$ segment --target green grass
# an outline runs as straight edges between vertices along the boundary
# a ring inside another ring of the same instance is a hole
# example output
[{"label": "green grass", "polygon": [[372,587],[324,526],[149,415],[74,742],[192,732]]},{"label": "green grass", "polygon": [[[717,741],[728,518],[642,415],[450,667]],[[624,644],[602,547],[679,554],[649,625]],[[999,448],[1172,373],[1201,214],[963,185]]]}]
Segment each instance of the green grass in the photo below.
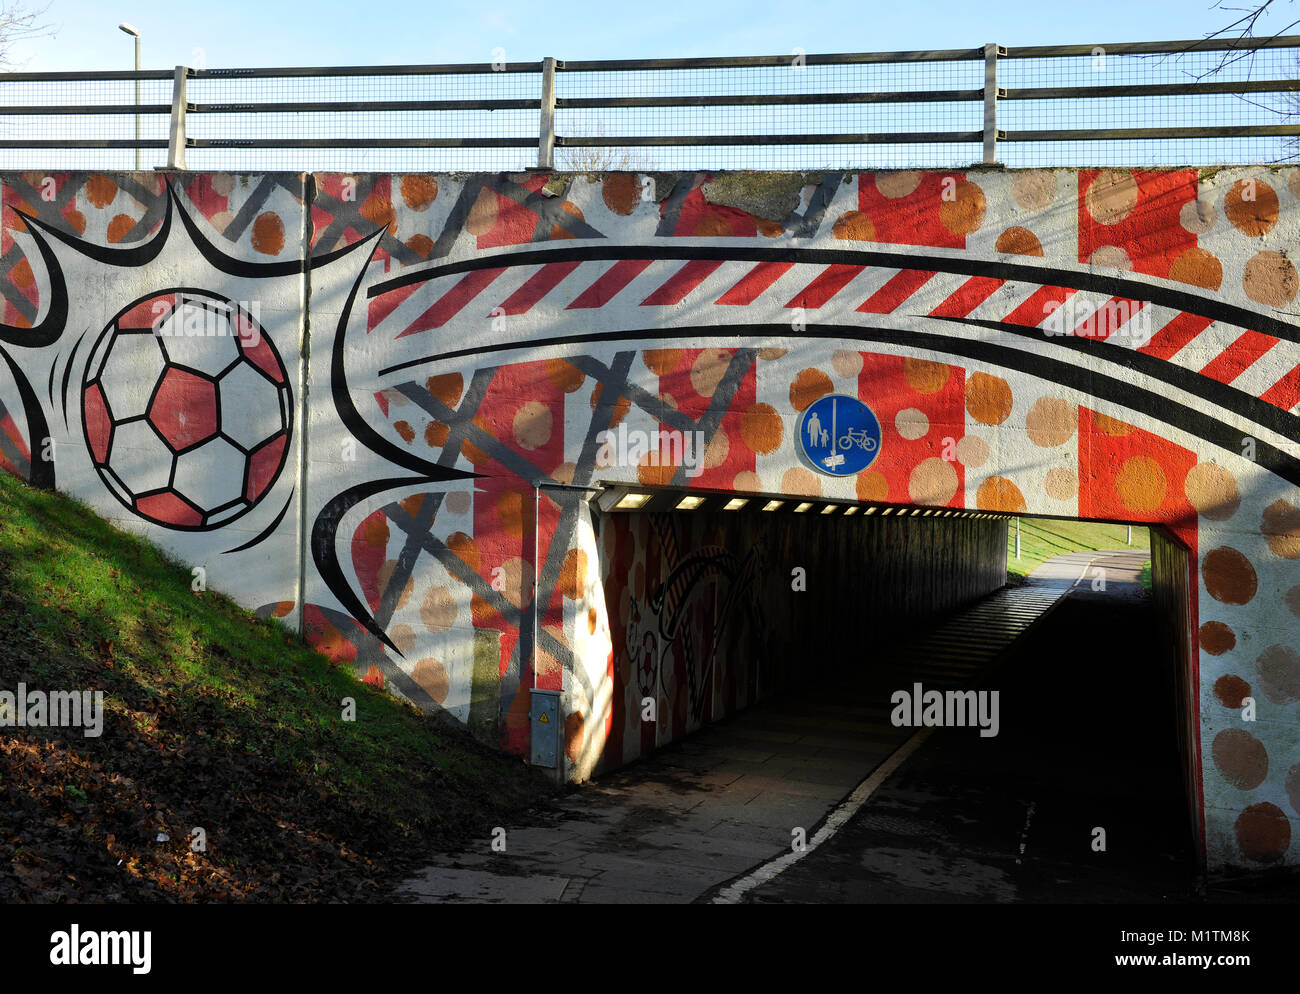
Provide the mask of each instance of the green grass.
[{"label": "green grass", "polygon": [[1020,517],[1021,556],[1018,560],[1015,555],[1016,527],[1014,519],[1008,525],[1008,573],[1020,576],[1026,575],[1048,558],[1065,553],[1090,550],[1131,548],[1138,550],[1146,548],[1149,542],[1147,527],[1132,526],[1132,546],[1126,546],[1126,525]]},{"label": "green grass", "polygon": [[[103,689],[105,695],[104,734],[99,740],[70,734],[60,745],[58,730],[27,730],[29,749],[63,748],[69,775],[50,804],[91,802],[110,814],[123,806],[108,787],[120,773],[178,820],[167,831],[175,838],[187,836],[186,816],[206,803],[205,821],[217,834],[236,808],[305,827],[304,831],[377,854],[407,837],[413,848],[446,843],[501,823],[504,814],[534,803],[543,793],[539,777],[519,760],[476,742],[458,727],[436,721],[409,704],[357,680],[349,667],[334,666],[278,621],[261,621],[218,593],[191,591],[191,570],[151,545],[115,528],[72,498],[38,490],[0,472],[0,687]],[[12,787],[22,783],[15,770],[0,753],[0,780]],[[356,699],[356,721],[342,721],[342,698]],[[370,839],[346,838],[349,825],[364,825]],[[39,777],[26,783],[28,795],[44,786]],[[258,900],[255,879],[240,893]],[[4,853],[4,826],[0,824],[0,864]]]}]

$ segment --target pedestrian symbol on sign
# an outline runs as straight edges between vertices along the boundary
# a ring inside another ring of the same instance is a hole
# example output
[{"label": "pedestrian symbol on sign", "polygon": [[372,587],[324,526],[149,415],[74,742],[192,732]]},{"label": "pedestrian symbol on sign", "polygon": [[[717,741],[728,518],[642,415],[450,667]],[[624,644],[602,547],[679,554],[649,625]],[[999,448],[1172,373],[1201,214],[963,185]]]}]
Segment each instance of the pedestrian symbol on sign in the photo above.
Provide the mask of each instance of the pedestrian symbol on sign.
[{"label": "pedestrian symbol on sign", "polygon": [[855,475],[868,467],[879,452],[881,439],[880,422],[871,409],[857,399],[846,395],[832,394],[818,399],[805,410],[798,430],[798,450],[804,462],[819,473],[839,477]]}]

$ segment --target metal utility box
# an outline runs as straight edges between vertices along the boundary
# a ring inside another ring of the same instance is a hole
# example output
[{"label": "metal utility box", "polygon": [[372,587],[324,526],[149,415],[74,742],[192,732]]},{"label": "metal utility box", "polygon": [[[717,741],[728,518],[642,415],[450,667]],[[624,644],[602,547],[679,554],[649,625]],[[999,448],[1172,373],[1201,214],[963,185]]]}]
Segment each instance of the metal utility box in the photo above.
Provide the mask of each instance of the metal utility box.
[{"label": "metal utility box", "polygon": [[531,692],[530,724],[531,744],[531,765],[556,769],[559,762],[559,746],[562,723],[560,707],[560,692],[533,688]]}]

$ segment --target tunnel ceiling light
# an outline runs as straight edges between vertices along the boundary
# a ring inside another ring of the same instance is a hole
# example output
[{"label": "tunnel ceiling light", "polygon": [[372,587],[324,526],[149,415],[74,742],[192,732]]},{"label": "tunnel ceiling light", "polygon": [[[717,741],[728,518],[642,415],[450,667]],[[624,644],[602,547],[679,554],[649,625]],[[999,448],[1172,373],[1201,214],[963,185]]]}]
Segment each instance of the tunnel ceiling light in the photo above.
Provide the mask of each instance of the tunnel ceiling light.
[{"label": "tunnel ceiling light", "polygon": [[775,511],[784,505],[784,501],[774,500],[770,500],[764,505],[763,510],[766,511]]},{"label": "tunnel ceiling light", "polygon": [[796,513],[805,513],[813,506],[811,502],[802,502],[794,509]]},{"label": "tunnel ceiling light", "polygon": [[824,515],[833,513],[837,510],[837,506],[828,504],[822,508],[820,513]]},{"label": "tunnel ceiling light", "polygon": [[858,508],[855,504],[846,508],[845,512],[845,516],[850,516],[858,512]]},{"label": "tunnel ceiling light", "polygon": [[748,503],[748,499],[742,498],[733,498],[724,505],[724,510],[733,511],[741,509]]},{"label": "tunnel ceiling light", "polygon": [[694,495],[687,495],[680,500],[675,508],[679,510],[694,510],[704,503],[705,497]]},{"label": "tunnel ceiling light", "polygon": [[630,510],[637,509],[645,505],[650,499],[652,495],[648,493],[630,493],[622,497],[615,506],[615,509]]}]

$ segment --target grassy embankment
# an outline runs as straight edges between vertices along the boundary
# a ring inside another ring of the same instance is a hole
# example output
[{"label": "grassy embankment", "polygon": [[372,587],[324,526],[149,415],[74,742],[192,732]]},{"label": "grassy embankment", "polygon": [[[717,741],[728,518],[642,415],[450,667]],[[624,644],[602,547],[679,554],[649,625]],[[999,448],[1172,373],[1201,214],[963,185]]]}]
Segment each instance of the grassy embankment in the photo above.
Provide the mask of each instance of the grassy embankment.
[{"label": "grassy embankment", "polygon": [[[520,759],[504,756],[331,664],[278,622],[261,622],[218,593],[191,591],[191,571],[143,541],[119,531],[67,496],[39,491],[0,472],[0,690],[103,690],[104,732],[95,739],[76,729],[0,727],[0,901],[348,901],[381,899],[391,883],[440,849],[490,837],[491,829],[543,800],[550,790]],[[347,696],[356,701],[356,721],[343,721],[340,701]],[[206,852],[191,851],[194,827],[206,831]]]},{"label": "grassy embankment", "polygon": [[[1131,546],[1126,545],[1127,527],[1123,525],[1078,521],[1064,521],[1042,518],[1020,517],[1021,557],[1017,560],[1015,556],[1016,525],[1014,519],[1008,523],[1008,573],[1018,576],[1026,575],[1048,558],[1065,553],[1103,549],[1122,549],[1145,550],[1149,544],[1148,528],[1133,525]],[[1149,587],[1149,565],[1143,574],[1144,584]]]}]

